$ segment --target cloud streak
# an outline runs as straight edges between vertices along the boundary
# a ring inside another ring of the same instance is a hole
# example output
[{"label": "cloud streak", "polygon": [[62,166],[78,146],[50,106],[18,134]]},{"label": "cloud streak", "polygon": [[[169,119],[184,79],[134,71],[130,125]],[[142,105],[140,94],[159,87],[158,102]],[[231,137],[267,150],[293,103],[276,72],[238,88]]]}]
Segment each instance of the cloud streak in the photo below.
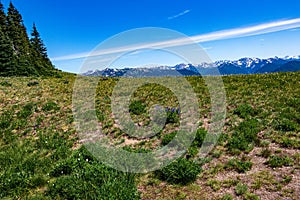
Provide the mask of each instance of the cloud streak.
[{"label": "cloud streak", "polygon": [[244,27],[232,29],[223,30],[215,32],[204,34],[183,38],[181,38],[156,42],[127,46],[122,46],[118,48],[103,49],[98,51],[92,52],[92,54],[89,52],[83,53],[64,56],[60,57],[52,58],[52,61],[56,61],[71,60],[76,59],[85,58],[89,56],[99,56],[125,52],[131,51],[135,51],[139,49],[154,48],[164,48],[171,47],[182,46],[194,43],[207,42],[221,40],[239,38],[251,36],[260,35],[282,31],[291,30],[295,29],[300,28],[300,18],[295,18],[295,19],[276,21],[253,26]]},{"label": "cloud streak", "polygon": [[171,20],[177,18],[186,14],[190,12],[190,10],[186,10],[176,15],[169,17],[168,16],[168,20]]}]

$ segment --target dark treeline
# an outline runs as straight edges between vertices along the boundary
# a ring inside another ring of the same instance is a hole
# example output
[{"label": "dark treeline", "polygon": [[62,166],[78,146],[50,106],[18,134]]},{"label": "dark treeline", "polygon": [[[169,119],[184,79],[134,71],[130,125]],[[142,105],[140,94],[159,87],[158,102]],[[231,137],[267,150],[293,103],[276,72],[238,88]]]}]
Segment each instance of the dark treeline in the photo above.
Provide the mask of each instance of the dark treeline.
[{"label": "dark treeline", "polygon": [[10,3],[6,13],[5,13],[3,4],[0,1],[0,76],[51,76],[57,73],[49,58],[48,59],[47,50],[43,42],[37,29],[35,24],[33,24],[30,37],[28,36],[26,28],[23,22],[22,16],[19,12],[14,6],[12,2]]}]

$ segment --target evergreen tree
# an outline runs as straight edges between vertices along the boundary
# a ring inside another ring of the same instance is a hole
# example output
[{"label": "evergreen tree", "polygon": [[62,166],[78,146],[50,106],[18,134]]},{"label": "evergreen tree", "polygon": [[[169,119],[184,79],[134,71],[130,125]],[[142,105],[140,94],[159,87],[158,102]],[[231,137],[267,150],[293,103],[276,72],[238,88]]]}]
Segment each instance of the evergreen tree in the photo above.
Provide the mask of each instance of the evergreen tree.
[{"label": "evergreen tree", "polygon": [[35,23],[34,22],[33,27],[31,34],[32,37],[31,37],[30,41],[33,52],[32,52],[34,56],[35,60],[34,61],[35,66],[37,67],[42,75],[46,75],[50,72],[48,71],[54,69],[54,68],[51,62],[48,57],[47,53],[47,49],[44,44],[36,27]]},{"label": "evergreen tree", "polygon": [[32,38],[30,39],[31,45],[36,52],[42,56],[43,60],[44,61],[46,65],[51,66],[49,67],[53,68],[53,66],[49,58],[48,57],[47,53],[47,49],[43,42],[37,29],[35,24],[34,22],[33,27],[31,34]]},{"label": "evergreen tree", "polygon": [[31,49],[30,42],[26,31],[26,27],[24,26],[22,17],[18,10],[14,7],[14,5],[10,2],[7,15],[7,30],[8,35],[12,42],[15,56],[14,57],[17,64],[18,70],[16,75],[23,75],[27,76],[32,75],[38,75],[38,71],[34,68],[32,60]]},{"label": "evergreen tree", "polygon": [[4,11],[3,5],[0,0],[0,76],[13,76],[11,75],[20,76],[38,76],[42,75],[47,76],[58,76],[58,74],[47,55],[47,50],[34,23],[33,28],[31,35],[32,37],[30,40],[27,34],[26,27],[24,26],[22,17],[18,10],[14,6],[11,1],[8,8],[7,16]]},{"label": "evergreen tree", "polygon": [[38,52],[42,57],[46,59],[47,58],[48,58],[47,54],[47,50],[41,38],[40,39],[40,35],[36,27],[35,23],[34,22],[33,27],[31,34],[32,38],[30,40],[32,46],[34,50]]},{"label": "evergreen tree", "polygon": [[17,70],[15,67],[13,56],[14,58],[14,56],[11,42],[5,33],[4,31],[3,33],[1,26],[0,29],[0,76],[8,76],[12,75],[17,74]]},{"label": "evergreen tree", "polygon": [[8,36],[7,33],[7,26],[6,15],[4,11],[4,7],[0,0],[0,76],[5,76],[14,74],[16,71],[15,66],[13,62],[13,55],[14,55],[11,41]]},{"label": "evergreen tree", "polygon": [[4,7],[1,1],[0,2],[0,26],[3,32],[5,32],[6,28],[6,15],[4,11]]}]

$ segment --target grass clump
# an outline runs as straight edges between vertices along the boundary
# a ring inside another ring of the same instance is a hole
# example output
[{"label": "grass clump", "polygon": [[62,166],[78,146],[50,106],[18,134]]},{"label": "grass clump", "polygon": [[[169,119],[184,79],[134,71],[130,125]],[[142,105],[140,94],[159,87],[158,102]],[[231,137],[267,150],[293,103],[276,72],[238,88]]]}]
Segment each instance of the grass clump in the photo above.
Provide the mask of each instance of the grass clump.
[{"label": "grass clump", "polygon": [[259,157],[260,156],[264,158],[268,158],[271,154],[272,153],[271,150],[267,149],[269,148],[265,148],[259,153]]},{"label": "grass clump", "polygon": [[242,104],[244,105],[241,105],[234,110],[234,114],[238,115],[240,117],[245,119],[246,118],[254,116],[258,114],[259,112],[257,110],[253,109],[251,105],[247,104]]},{"label": "grass clump", "polygon": [[135,184],[135,174],[124,173],[108,167],[100,163],[88,152],[83,148],[75,151],[69,159],[60,163],[51,171],[50,176],[56,177],[55,181],[49,183],[49,189],[46,194],[46,196],[54,199],[123,199],[140,199],[140,197]]},{"label": "grass clump", "polygon": [[227,164],[225,166],[226,169],[232,169],[238,172],[239,173],[244,173],[250,170],[251,170],[252,166],[253,165],[251,161],[241,161],[237,159],[233,159],[229,160]]},{"label": "grass clump", "polygon": [[129,112],[130,112],[136,115],[141,115],[141,114],[146,112],[146,106],[142,101],[138,100],[137,101],[133,101],[129,106]]},{"label": "grass clump", "polygon": [[207,184],[209,186],[210,186],[213,191],[217,191],[221,189],[222,183],[220,181],[214,180],[209,180]]},{"label": "grass clump", "polygon": [[208,133],[207,132],[205,129],[199,128],[201,129],[198,129],[196,133],[195,140],[193,141],[193,145],[198,146],[196,147],[201,147],[204,140]]},{"label": "grass clump", "polygon": [[253,149],[254,145],[259,143],[259,139],[258,139],[257,135],[259,131],[259,125],[258,120],[254,119],[250,119],[240,123],[240,124],[235,130],[228,142],[227,145],[228,150],[233,153],[243,151],[249,152]]},{"label": "grass clump", "polygon": [[294,159],[287,157],[289,156],[281,156],[273,155],[271,156],[270,156],[267,162],[265,163],[269,166],[273,168],[281,167],[286,166],[292,166],[294,161],[292,160]]},{"label": "grass clump", "polygon": [[166,181],[173,184],[177,184],[186,185],[196,180],[197,176],[201,171],[201,167],[199,165],[192,161],[184,158],[179,158],[166,167],[155,172],[157,176],[160,180]]},{"label": "grass clump", "polygon": [[233,196],[230,194],[226,194],[220,199],[223,200],[233,200]]},{"label": "grass clump", "polygon": [[260,197],[255,194],[248,192],[244,195],[244,199],[247,200],[260,200]]},{"label": "grass clump", "polygon": [[9,82],[7,81],[1,81],[0,84],[1,86],[10,87],[13,85]]},{"label": "grass clump", "polygon": [[58,111],[60,109],[58,105],[54,102],[48,102],[42,106],[42,111],[46,111],[44,112],[51,111]]},{"label": "grass clump", "polygon": [[167,125],[169,123],[178,123],[180,119],[180,108],[176,109],[178,108],[171,108],[167,107],[166,109],[167,119],[166,117],[166,121]]},{"label": "grass clump", "polygon": [[298,124],[295,122],[291,120],[285,118],[278,120],[274,121],[274,126],[275,130],[286,132],[290,131],[294,131],[298,129],[297,128]]},{"label": "grass clump", "polygon": [[32,115],[35,108],[35,105],[33,103],[29,103],[25,105],[22,110],[17,113],[18,118],[22,119],[26,119],[31,115]]},{"label": "grass clump", "polygon": [[163,135],[162,141],[161,144],[165,146],[166,145],[167,145],[174,139],[178,132],[176,131],[173,132],[168,134]]},{"label": "grass clump", "polygon": [[235,192],[237,196],[239,196],[245,194],[248,190],[248,186],[244,184],[239,183],[239,185],[238,183],[235,189]]}]

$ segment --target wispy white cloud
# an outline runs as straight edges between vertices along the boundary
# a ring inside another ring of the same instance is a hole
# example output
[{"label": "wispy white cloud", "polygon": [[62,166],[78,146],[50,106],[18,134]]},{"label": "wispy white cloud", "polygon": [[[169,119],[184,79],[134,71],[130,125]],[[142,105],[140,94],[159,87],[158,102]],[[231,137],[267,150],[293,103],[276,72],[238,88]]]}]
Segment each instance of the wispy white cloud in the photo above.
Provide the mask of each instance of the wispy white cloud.
[{"label": "wispy white cloud", "polygon": [[294,29],[289,30],[293,32],[296,31],[300,31],[300,28],[296,28]]},{"label": "wispy white cloud", "polygon": [[168,20],[171,20],[177,18],[186,14],[190,12],[190,10],[186,10],[176,15],[169,17],[168,16]]},{"label": "wispy white cloud", "polygon": [[251,36],[260,35],[282,31],[295,29],[300,28],[300,18],[295,18],[295,19],[276,21],[253,26],[230,29],[215,32],[183,38],[181,38],[156,42],[142,44],[127,46],[122,46],[117,48],[103,49],[91,53],[89,52],[53,58],[51,59],[54,61],[68,60],[84,58],[90,56],[97,56],[106,55],[125,52],[134,51],[141,49],[154,48],[164,48],[171,47],[182,46],[194,43],[206,42],[213,41],[229,39],[246,37]]},{"label": "wispy white cloud", "polygon": [[213,47],[201,47],[205,50],[209,50],[213,49]]}]

